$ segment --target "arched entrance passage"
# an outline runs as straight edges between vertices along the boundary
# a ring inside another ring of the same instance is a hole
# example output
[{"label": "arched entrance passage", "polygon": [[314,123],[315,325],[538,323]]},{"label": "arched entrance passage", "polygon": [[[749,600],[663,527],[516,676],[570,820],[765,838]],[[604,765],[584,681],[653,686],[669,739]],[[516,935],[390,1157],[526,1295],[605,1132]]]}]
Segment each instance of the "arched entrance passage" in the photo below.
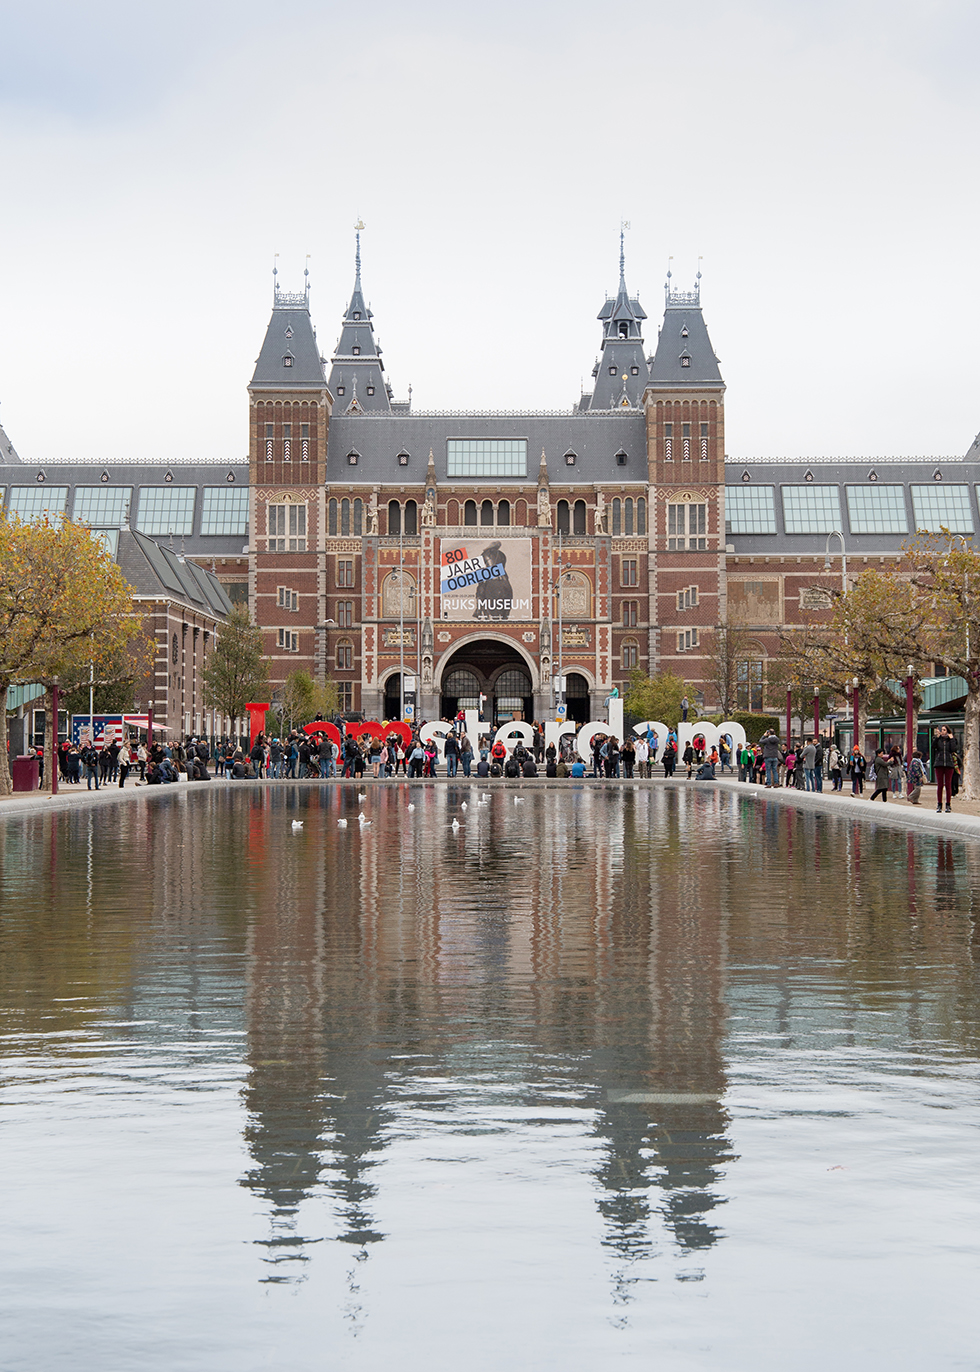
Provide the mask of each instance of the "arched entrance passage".
[{"label": "arched entrance passage", "polygon": [[480,694],[486,697],[482,711],[482,720],[496,727],[513,719],[533,720],[534,673],[528,661],[512,643],[502,639],[477,638],[458,647],[444,662],[441,675],[440,714],[451,719],[461,710],[478,709]]},{"label": "arched entrance passage", "polygon": [[568,719],[579,725],[590,722],[591,706],[588,682],[584,676],[575,672],[567,672],[566,679],[565,700]]}]

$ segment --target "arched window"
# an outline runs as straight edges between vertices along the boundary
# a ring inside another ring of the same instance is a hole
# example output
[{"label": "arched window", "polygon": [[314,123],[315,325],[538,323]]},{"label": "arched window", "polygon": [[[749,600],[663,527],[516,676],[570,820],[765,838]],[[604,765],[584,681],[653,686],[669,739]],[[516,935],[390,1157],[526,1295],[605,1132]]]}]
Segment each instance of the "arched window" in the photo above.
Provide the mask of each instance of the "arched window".
[{"label": "arched window", "polygon": [[477,523],[477,509],[476,502],[472,500],[466,500],[464,508],[464,525],[469,526],[475,526]]},{"label": "arched window", "polygon": [[337,669],[341,671],[349,670],[353,670],[353,644],[348,640],[341,640],[337,646],[336,655]]},{"label": "arched window", "polygon": [[634,640],[628,639],[623,641],[621,649],[621,654],[622,666],[624,670],[632,670],[638,666],[639,656],[639,650],[638,643]]},{"label": "arched window", "polygon": [[337,509],[337,500],[332,498],[329,502],[328,513],[328,536],[336,536],[338,532]]},{"label": "arched window", "polygon": [[498,503],[497,512],[497,522],[498,526],[509,526],[511,521],[510,518],[510,503],[506,500],[502,500]]},{"label": "arched window", "polygon": [[382,617],[386,619],[397,619],[404,618],[414,620],[417,614],[416,605],[416,585],[414,577],[402,569],[387,574],[382,586]]},{"label": "arched window", "polygon": [[736,662],[736,694],[737,708],[741,710],[760,712],[764,709],[765,685],[765,654],[761,645],[749,644],[747,658]]},{"label": "arched window", "polygon": [[557,507],[557,532],[567,536],[570,532],[570,528],[569,505],[567,500],[559,500]]},{"label": "arched window", "polygon": [[615,498],[612,503],[612,536],[619,536],[622,532],[622,503],[619,498]]},{"label": "arched window", "polygon": [[442,690],[442,695],[462,700],[473,701],[477,708],[481,691],[480,681],[472,672],[461,668],[457,668],[447,674],[443,681]]},{"label": "arched window", "polygon": [[499,705],[501,697],[510,698],[521,698],[531,695],[531,681],[526,672],[518,668],[504,670],[494,683],[494,690]]},{"label": "arched window", "polygon": [[393,535],[398,536],[401,532],[401,506],[399,501],[395,500],[390,500],[388,506],[388,514],[387,531],[389,536]]},{"label": "arched window", "polygon": [[626,498],[624,502],[624,534],[631,535],[634,531],[634,502],[632,498]]},{"label": "arched window", "polygon": [[587,523],[586,504],[584,500],[577,500],[574,506],[574,520],[573,531],[575,535],[585,535],[587,531]]},{"label": "arched window", "polygon": [[340,505],[341,516],[340,521],[340,530],[341,536],[350,536],[351,531],[350,520],[350,500],[347,498],[342,498]]},{"label": "arched window", "polygon": [[492,526],[494,522],[494,511],[492,502],[489,500],[484,500],[481,505],[480,514],[480,522],[481,526]]},{"label": "arched window", "polygon": [[353,534],[356,536],[362,536],[363,532],[363,501],[359,498],[354,500],[353,505]]},{"label": "arched window", "polygon": [[449,500],[447,503],[447,523],[451,526],[459,525],[459,503],[455,500]]},{"label": "arched window", "polygon": [[636,506],[636,515],[637,533],[640,535],[646,535],[646,501],[643,497],[637,499]]},{"label": "arched window", "polygon": [[416,536],[418,532],[417,502],[414,500],[409,500],[405,502],[404,513],[404,532],[406,536]]}]

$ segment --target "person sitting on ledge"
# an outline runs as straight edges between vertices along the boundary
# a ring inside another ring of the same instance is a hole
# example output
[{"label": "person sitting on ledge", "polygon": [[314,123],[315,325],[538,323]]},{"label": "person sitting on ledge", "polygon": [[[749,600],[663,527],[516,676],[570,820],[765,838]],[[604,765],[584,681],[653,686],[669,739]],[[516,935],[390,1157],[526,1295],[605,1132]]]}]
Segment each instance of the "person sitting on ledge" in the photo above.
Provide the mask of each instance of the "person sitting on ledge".
[{"label": "person sitting on ledge", "polygon": [[520,765],[516,757],[512,755],[509,757],[504,765],[504,775],[509,778],[515,778],[521,776],[521,770]]},{"label": "person sitting on ledge", "polygon": [[584,778],[586,773],[585,763],[581,758],[576,757],[572,764],[570,771],[570,775],[574,778]]},{"label": "person sitting on ledge", "polygon": [[538,777],[538,770],[534,759],[532,755],[526,754],[522,769],[524,778],[532,779]]}]

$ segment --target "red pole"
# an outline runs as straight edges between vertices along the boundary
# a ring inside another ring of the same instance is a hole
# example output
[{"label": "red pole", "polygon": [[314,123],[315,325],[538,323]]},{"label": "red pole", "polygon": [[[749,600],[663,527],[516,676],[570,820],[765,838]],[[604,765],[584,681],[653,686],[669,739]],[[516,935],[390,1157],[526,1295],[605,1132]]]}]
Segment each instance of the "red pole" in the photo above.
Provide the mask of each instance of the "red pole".
[{"label": "red pole", "polygon": [[860,748],[860,742],[858,737],[859,725],[859,685],[853,685],[852,690],[853,720],[853,726],[852,747],[856,745]]},{"label": "red pole", "polygon": [[56,683],[52,688],[52,709],[53,717],[52,740],[52,756],[48,760],[48,764],[51,769],[51,792],[52,796],[58,795],[58,759],[59,755],[58,740],[59,689]]},{"label": "red pole", "polygon": [[905,760],[907,764],[911,758],[915,741],[913,735],[913,708],[914,676],[911,667],[905,683],[906,687],[906,741]]},{"label": "red pole", "polygon": [[815,686],[814,689],[813,708],[814,714],[814,739],[819,738],[820,732],[820,709],[819,688]]},{"label": "red pole", "polygon": [[154,714],[152,704],[149,704],[147,712],[147,752],[149,753],[152,747],[153,735],[153,724]]},{"label": "red pole", "polygon": [[785,738],[787,746],[791,737],[792,692],[788,687],[786,695],[786,733]]}]

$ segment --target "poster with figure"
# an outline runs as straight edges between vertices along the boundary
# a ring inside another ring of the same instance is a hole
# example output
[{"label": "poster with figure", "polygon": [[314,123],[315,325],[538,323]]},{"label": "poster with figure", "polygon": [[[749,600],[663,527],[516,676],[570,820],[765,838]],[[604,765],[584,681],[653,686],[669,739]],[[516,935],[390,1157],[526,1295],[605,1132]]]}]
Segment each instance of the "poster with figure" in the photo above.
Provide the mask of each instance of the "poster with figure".
[{"label": "poster with figure", "polygon": [[532,619],[530,539],[494,539],[492,534],[481,539],[475,529],[476,536],[462,541],[443,541],[441,548],[441,600],[442,618],[454,621],[515,621]]}]

